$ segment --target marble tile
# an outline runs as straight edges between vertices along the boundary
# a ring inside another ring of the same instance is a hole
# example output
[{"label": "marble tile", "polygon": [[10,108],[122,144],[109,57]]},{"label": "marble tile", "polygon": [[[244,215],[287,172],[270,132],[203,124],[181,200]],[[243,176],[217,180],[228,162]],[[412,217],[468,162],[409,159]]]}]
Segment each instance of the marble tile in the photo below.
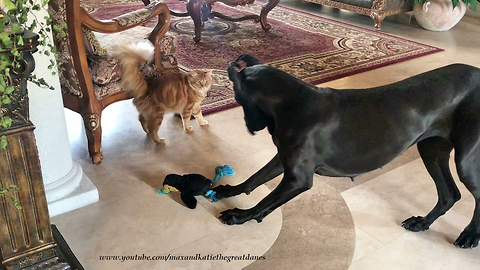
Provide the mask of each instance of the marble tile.
[{"label": "marble tile", "polygon": [[245,268],[246,270],[269,269],[347,269],[351,261],[354,249],[355,232],[350,213],[343,199],[333,187],[321,181],[321,177],[315,177],[314,185],[311,189],[301,194],[282,206],[283,224],[281,232],[276,242],[265,255],[266,259],[261,261],[257,261]]},{"label": "marble tile", "polygon": [[384,246],[383,244],[357,227],[355,227],[355,233],[356,237],[355,250],[352,260],[352,264],[353,263],[363,257]]},{"label": "marble tile", "polygon": [[[341,193],[351,212],[356,226],[384,246],[363,257],[360,255],[368,253],[368,247],[358,242],[363,240],[357,237],[357,247],[363,249],[355,251],[359,254],[350,269],[369,269],[368,266],[374,265],[381,265],[380,269],[390,269],[386,266],[395,265],[395,269],[407,269],[411,266],[415,269],[435,269],[440,259],[444,260],[438,267],[442,269],[456,269],[462,258],[466,260],[465,266],[473,263],[480,264],[479,249],[472,253],[466,250],[458,255],[461,250],[452,245],[455,240],[464,228],[470,222],[471,216],[462,214],[473,211],[473,201],[467,191],[461,187],[461,183],[456,182],[464,196],[459,203],[434,222],[427,231],[416,233],[405,230],[400,226],[402,221],[411,216],[424,215],[428,213],[435,204],[437,200],[436,188],[421,160],[417,159],[409,163],[351,189]],[[418,259],[422,262],[417,265]]]},{"label": "marble tile", "polygon": [[[372,269],[385,270],[396,269],[400,270],[423,269],[449,270],[454,269],[477,269],[480,261],[480,249],[474,249],[467,250],[457,248],[446,241],[442,235],[435,231],[427,231],[420,233],[409,233],[357,261],[353,262],[348,270],[359,270]],[[452,234],[451,237],[456,237]]]},{"label": "marble tile", "polygon": [[[175,201],[163,196],[159,196],[152,190],[145,190],[144,192],[121,199],[109,204],[99,205],[86,211],[80,210],[61,215],[52,219],[52,223],[56,224],[82,264],[88,269],[110,269],[114,267],[128,269],[139,263],[139,261],[108,261],[100,260],[99,256],[110,255],[128,255],[143,254],[154,255],[172,250],[207,235],[223,226],[220,222],[203,208],[198,208],[193,211],[185,207],[180,207]],[[189,230],[192,226],[197,227],[195,231]]]}]

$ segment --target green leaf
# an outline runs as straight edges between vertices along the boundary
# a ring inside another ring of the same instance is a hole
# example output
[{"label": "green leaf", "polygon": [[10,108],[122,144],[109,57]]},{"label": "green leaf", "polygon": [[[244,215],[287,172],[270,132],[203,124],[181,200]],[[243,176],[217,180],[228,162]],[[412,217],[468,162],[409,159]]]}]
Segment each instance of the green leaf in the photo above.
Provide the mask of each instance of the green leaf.
[{"label": "green leaf", "polygon": [[9,10],[16,10],[16,8],[17,8],[15,4],[14,4],[9,0],[3,0],[3,2],[4,4],[8,11]]},{"label": "green leaf", "polygon": [[15,191],[20,191],[20,190],[17,186],[12,184],[13,185],[9,185],[9,187]]},{"label": "green leaf", "polygon": [[18,39],[17,44],[21,46],[25,45],[24,44],[24,42],[22,36],[18,36]]},{"label": "green leaf", "polygon": [[32,31],[37,27],[37,21],[35,20],[34,19],[31,25],[30,24],[29,30]]},{"label": "green leaf", "polygon": [[4,43],[8,42],[10,39],[10,37],[8,33],[6,32],[1,32],[0,35],[0,40]]},{"label": "green leaf", "polygon": [[13,23],[12,26],[12,30],[15,34],[16,33],[21,31],[21,28],[19,24],[17,23]]},{"label": "green leaf", "polygon": [[15,87],[13,86],[8,86],[5,90],[5,91],[7,94],[11,94],[15,89]]},{"label": "green leaf", "polygon": [[10,98],[6,95],[4,95],[2,99],[2,103],[5,104],[11,104],[11,102]]},{"label": "green leaf", "polygon": [[1,189],[0,190],[0,194],[5,194],[9,191],[8,190],[7,188],[3,188]]},{"label": "green leaf", "polygon": [[477,10],[477,0],[471,0],[470,3],[470,4],[472,7],[475,13]]},{"label": "green leaf", "polygon": [[16,209],[20,211],[21,209],[22,211],[22,207],[20,203],[14,203],[14,205],[16,208]]},{"label": "green leaf", "polygon": [[455,9],[455,8],[458,4],[460,0],[452,0],[453,9]]},{"label": "green leaf", "polygon": [[6,83],[4,77],[2,76],[0,76],[0,85],[4,87],[6,87]]},{"label": "green leaf", "polygon": [[11,126],[12,120],[10,117],[6,116],[4,117],[2,117],[4,118],[0,120],[0,127],[7,128],[9,128]]},{"label": "green leaf", "polygon": [[0,149],[5,149],[8,143],[6,139],[6,136],[1,136],[0,139]]}]

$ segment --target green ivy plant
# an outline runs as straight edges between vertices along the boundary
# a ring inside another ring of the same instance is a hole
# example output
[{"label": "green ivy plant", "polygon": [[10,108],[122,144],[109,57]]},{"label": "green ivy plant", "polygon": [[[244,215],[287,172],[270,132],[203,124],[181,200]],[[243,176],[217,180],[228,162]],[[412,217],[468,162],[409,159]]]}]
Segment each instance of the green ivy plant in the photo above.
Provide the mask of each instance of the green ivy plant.
[{"label": "green ivy plant", "polygon": [[[8,187],[3,187],[0,182],[0,196],[10,201],[14,207],[18,210],[22,210],[22,207],[19,200],[18,193],[19,190],[17,186],[15,185],[11,185],[7,188]],[[9,198],[6,197],[8,196]]]},{"label": "green ivy plant", "polygon": [[[0,54],[0,130],[10,128],[12,124],[12,118],[5,114],[5,106],[11,103],[10,95],[16,90],[20,90],[18,85],[12,85],[12,81],[10,75],[13,70],[20,68],[20,64],[23,58],[23,53],[17,49],[25,44],[20,33],[25,29],[35,32],[39,35],[39,52],[47,56],[54,55],[54,59],[50,58],[48,69],[52,70],[52,74],[55,74],[54,68],[57,62],[56,49],[49,37],[53,27],[57,34],[58,39],[66,36],[65,30],[67,26],[65,21],[62,25],[52,25],[52,14],[48,9],[48,4],[49,0],[3,0],[4,6],[0,13],[0,51],[7,51],[11,52]],[[22,209],[18,195],[19,188],[15,185],[3,186],[0,182],[0,197],[4,197],[7,200],[18,210]],[[54,90],[43,78],[38,78],[34,75],[31,75],[29,80],[39,86]],[[0,150],[6,148],[8,144],[6,136],[0,136]],[[44,20],[38,20],[37,15],[40,10],[46,10],[48,15],[43,18]]]},{"label": "green ivy plant", "polygon": [[[6,129],[11,127],[12,120],[8,115],[4,115],[4,107],[11,103],[10,95],[15,91],[17,86],[11,85],[10,72],[16,68],[20,67],[21,60],[23,59],[23,53],[17,49],[25,44],[21,35],[14,35],[25,29],[35,32],[39,35],[39,52],[48,56],[55,55],[54,59],[51,59],[47,69],[53,70],[56,65],[56,48],[50,38],[49,34],[54,30],[58,33],[56,37],[61,38],[66,36],[65,30],[67,26],[65,21],[60,25],[52,25],[52,15],[48,8],[48,4],[49,0],[3,0],[5,8],[0,16],[0,51],[9,50],[11,54],[1,54],[0,59],[0,129]],[[30,81],[41,87],[53,89],[43,78],[38,78],[31,74]],[[5,136],[0,136],[0,149],[5,149],[8,143]],[[40,10],[46,10],[48,15],[43,18],[45,20],[38,20],[37,15]],[[54,70],[51,74],[55,74]]]},{"label": "green ivy plant", "polygon": [[[470,5],[473,9],[475,13],[477,10],[477,1],[480,2],[480,0],[452,0],[453,9],[457,6],[460,1],[463,1],[467,6]],[[410,0],[411,5],[413,5],[417,3],[423,3],[429,0]]]}]

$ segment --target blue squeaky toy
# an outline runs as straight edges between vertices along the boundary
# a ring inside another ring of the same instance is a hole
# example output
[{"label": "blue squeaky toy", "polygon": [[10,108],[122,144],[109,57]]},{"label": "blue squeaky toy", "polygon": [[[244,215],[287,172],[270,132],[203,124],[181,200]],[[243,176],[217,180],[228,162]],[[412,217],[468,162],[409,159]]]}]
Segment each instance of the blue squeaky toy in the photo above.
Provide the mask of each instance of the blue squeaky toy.
[{"label": "blue squeaky toy", "polygon": [[235,175],[233,170],[228,164],[223,166],[217,166],[215,169],[215,176],[213,181],[199,174],[187,174],[183,175],[171,174],[167,175],[163,184],[163,189],[156,190],[158,194],[167,194],[173,191],[180,192],[182,200],[189,209],[196,209],[197,201],[194,196],[203,195],[208,198],[212,202],[217,202],[218,200],[215,196],[216,192],[210,189],[222,176],[229,175]]}]

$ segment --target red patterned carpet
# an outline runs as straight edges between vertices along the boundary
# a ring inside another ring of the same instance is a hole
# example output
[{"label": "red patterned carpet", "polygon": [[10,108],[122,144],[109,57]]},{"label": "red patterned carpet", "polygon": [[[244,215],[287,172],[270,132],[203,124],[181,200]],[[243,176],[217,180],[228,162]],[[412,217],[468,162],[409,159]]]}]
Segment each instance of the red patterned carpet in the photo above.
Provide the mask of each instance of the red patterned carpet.
[{"label": "red patterned carpet", "polygon": [[[320,83],[441,51],[437,48],[393,36],[293,10],[278,5],[268,15],[267,19],[272,28],[265,34],[260,25],[251,21],[229,22],[216,18],[205,23],[200,44],[193,43],[193,23],[190,17],[172,17],[169,33],[177,36],[179,45],[178,62],[186,70],[194,68],[207,68],[214,69],[214,85],[202,105],[202,111],[206,114],[232,107],[237,105],[233,97],[233,92],[231,84],[226,73],[227,64],[243,53],[251,54],[265,63],[283,70],[301,79],[314,84]],[[82,5],[98,19],[108,19],[141,8],[144,4],[131,0],[83,0]],[[262,2],[256,2],[244,7],[231,7],[218,3],[213,4],[213,10],[227,15],[254,14],[259,15]],[[171,10],[185,11],[185,3],[177,0],[165,0]],[[145,26],[153,26],[156,21],[152,21]]]}]

